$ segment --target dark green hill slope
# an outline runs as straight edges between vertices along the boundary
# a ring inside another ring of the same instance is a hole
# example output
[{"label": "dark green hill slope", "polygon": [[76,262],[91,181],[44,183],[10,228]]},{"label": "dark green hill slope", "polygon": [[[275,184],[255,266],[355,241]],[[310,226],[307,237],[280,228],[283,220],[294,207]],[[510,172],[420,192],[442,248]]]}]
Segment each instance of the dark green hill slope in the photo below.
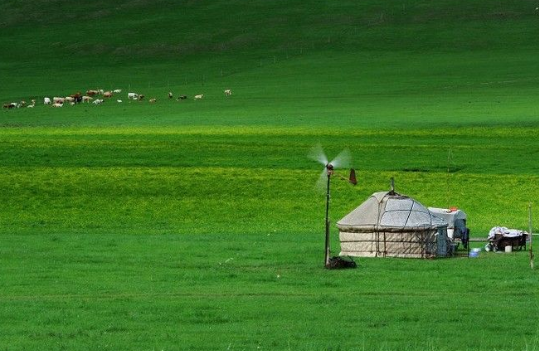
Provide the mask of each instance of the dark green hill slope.
[{"label": "dark green hill slope", "polygon": [[456,51],[483,50],[536,49],[539,43],[539,11],[535,10],[537,1],[500,1],[486,0],[470,2],[464,1],[352,1],[248,1],[146,1],[95,1],[83,3],[61,0],[12,1],[5,1],[0,18],[0,38],[7,50],[2,50],[2,63],[38,60],[45,67],[49,61],[58,62],[66,58],[84,60],[90,57],[101,62],[140,62],[183,59],[202,56],[227,55],[231,56],[289,52],[293,54],[301,50],[341,50],[346,51],[445,50]]},{"label": "dark green hill slope", "polygon": [[[245,100],[229,110],[208,105],[205,112],[197,111],[197,116],[214,114],[215,107],[224,119],[231,116],[248,124],[255,114],[264,121],[294,114],[311,121],[318,120],[320,108],[343,117],[353,125],[360,121],[393,121],[396,114],[415,120],[429,121],[433,118],[483,124],[495,119],[494,123],[534,123],[535,109],[525,102],[536,96],[539,74],[539,11],[535,0],[427,1],[301,1],[297,0],[261,1],[208,0],[194,1],[139,0],[107,2],[99,0],[75,4],[67,0],[8,1],[0,14],[0,96],[3,101],[70,93],[87,88],[130,88],[160,97],[169,90],[219,95],[224,87],[233,87]],[[333,97],[331,105],[322,99]]]}]

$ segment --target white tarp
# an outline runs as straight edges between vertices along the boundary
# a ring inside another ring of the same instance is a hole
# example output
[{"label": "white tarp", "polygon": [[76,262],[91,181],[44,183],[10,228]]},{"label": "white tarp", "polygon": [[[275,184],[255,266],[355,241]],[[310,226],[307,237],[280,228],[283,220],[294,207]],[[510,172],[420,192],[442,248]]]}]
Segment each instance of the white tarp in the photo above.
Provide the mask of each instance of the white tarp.
[{"label": "white tarp", "polygon": [[488,236],[488,240],[494,239],[496,235],[497,234],[510,238],[519,237],[525,234],[527,234],[527,232],[516,229],[510,229],[505,227],[497,226],[491,229]]}]

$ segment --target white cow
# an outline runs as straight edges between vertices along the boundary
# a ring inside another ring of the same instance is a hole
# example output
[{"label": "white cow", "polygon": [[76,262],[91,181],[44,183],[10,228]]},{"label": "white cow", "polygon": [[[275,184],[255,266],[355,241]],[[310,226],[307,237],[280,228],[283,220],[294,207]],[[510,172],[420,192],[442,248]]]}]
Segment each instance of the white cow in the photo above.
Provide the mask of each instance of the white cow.
[{"label": "white cow", "polygon": [[102,99],[97,99],[93,101],[93,104],[97,105],[102,104],[104,100]]},{"label": "white cow", "polygon": [[196,100],[201,99],[205,96],[202,94],[198,94],[200,95],[195,95],[194,98]]},{"label": "white cow", "polygon": [[94,99],[90,96],[84,95],[86,96],[82,96],[82,101],[83,103],[87,102],[88,103],[92,100]]},{"label": "white cow", "polygon": [[225,96],[229,96],[233,94],[232,93],[231,89],[228,89],[224,90],[224,92]]},{"label": "white cow", "polygon": [[138,98],[138,94],[136,93],[128,93],[128,99],[137,100]]},{"label": "white cow", "polygon": [[52,103],[50,98],[48,97],[44,97],[44,105],[50,105]]},{"label": "white cow", "polygon": [[122,90],[120,89],[116,89],[112,91],[117,94],[121,93]]}]

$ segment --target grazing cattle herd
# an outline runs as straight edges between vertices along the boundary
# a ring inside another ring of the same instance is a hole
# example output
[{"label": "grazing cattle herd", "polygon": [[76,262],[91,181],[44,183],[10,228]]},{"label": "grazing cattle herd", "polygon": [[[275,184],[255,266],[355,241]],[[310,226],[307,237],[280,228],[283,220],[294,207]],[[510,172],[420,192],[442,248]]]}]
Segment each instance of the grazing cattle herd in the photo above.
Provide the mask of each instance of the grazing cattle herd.
[{"label": "grazing cattle herd", "polygon": [[[47,105],[55,108],[59,108],[65,105],[70,105],[72,106],[81,103],[85,103],[97,105],[103,104],[106,100],[110,100],[114,96],[121,94],[122,90],[120,89],[116,89],[108,91],[104,91],[103,89],[99,89],[95,90],[87,90],[84,95],[80,92],[66,96],[56,96],[52,98],[48,97],[43,97],[43,105]],[[36,103],[36,99],[31,99],[31,103],[27,104],[24,100],[19,102],[3,103],[3,109],[15,109],[24,107],[31,108],[35,107]],[[144,101],[145,95],[133,92],[129,92],[126,98],[130,101]],[[193,96],[193,100],[201,100],[204,98],[204,94],[198,94]],[[178,101],[188,100],[188,95],[178,95],[177,100]],[[148,102],[153,104],[157,103],[157,97],[153,97],[147,100]],[[225,96],[231,96],[232,92],[230,88],[223,91]],[[172,92],[168,92],[168,98],[172,100],[174,96]],[[123,99],[116,99],[116,103],[122,103]]]}]

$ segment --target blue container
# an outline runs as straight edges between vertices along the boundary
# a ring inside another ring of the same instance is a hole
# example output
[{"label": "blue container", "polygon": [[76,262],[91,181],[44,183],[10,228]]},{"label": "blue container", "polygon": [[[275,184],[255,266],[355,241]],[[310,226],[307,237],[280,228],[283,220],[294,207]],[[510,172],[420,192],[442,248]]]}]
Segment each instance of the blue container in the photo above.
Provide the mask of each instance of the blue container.
[{"label": "blue container", "polygon": [[469,257],[474,257],[472,258],[478,257],[481,250],[480,248],[476,248],[472,249],[469,253]]}]

